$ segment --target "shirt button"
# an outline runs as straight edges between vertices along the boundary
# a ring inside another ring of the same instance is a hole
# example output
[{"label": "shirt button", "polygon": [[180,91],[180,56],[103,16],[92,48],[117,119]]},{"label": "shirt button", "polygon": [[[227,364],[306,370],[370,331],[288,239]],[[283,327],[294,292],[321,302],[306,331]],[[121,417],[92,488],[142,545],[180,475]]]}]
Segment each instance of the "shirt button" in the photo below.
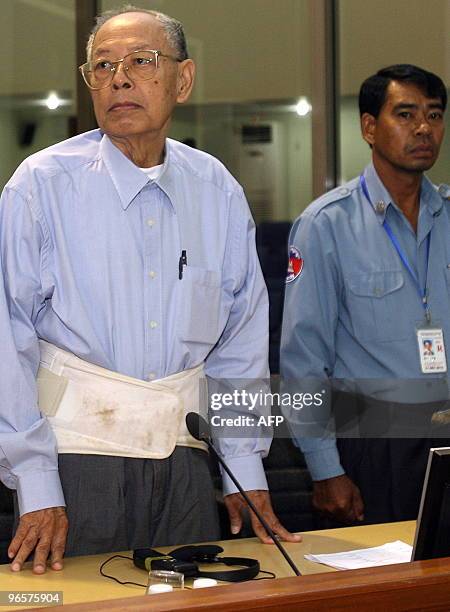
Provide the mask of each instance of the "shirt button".
[{"label": "shirt button", "polygon": [[344,187],[339,189],[339,194],[343,196],[348,195],[350,192],[351,191],[347,188]]},{"label": "shirt button", "polygon": [[379,201],[375,204],[375,208],[376,212],[381,214],[382,213],[385,211],[386,205],[384,201]]},{"label": "shirt button", "polygon": [[450,262],[448,265],[447,263],[447,268],[450,269]]},{"label": "shirt button", "polygon": [[157,322],[152,320],[151,322],[150,320],[150,328],[155,329],[157,326],[158,325]]},{"label": "shirt button", "polygon": [[150,381],[155,379],[156,378],[156,374],[154,372],[150,372],[148,376],[148,378]]},{"label": "shirt button", "polygon": [[156,272],[152,270],[149,272],[149,276],[152,280],[153,279],[156,277]]},{"label": "shirt button", "polygon": [[150,219],[147,220],[147,224],[149,227],[153,227],[155,224],[155,220],[150,218]]}]

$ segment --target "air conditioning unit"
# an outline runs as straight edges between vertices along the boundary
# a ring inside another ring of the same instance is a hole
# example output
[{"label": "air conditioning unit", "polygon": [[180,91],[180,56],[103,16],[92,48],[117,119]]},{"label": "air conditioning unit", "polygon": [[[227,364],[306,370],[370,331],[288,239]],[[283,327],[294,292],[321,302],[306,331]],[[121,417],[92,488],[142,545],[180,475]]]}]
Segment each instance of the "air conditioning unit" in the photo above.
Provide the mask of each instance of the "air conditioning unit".
[{"label": "air conditioning unit", "polygon": [[282,147],[282,132],[280,124],[274,121],[255,124],[243,123],[237,129],[236,139],[237,153],[236,157],[238,178],[244,189],[254,217],[257,223],[273,219],[276,215],[275,210],[281,199],[281,184],[283,152]]}]

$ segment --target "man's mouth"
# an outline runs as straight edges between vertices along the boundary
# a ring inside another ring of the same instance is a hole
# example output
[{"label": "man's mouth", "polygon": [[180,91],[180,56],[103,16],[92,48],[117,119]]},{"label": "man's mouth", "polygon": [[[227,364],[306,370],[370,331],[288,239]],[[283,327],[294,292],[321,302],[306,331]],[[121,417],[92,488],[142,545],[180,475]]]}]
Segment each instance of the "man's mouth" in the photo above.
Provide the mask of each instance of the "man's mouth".
[{"label": "man's mouth", "polygon": [[111,111],[123,111],[136,109],[140,108],[140,105],[130,101],[127,101],[123,102],[119,102],[112,105],[108,110]]},{"label": "man's mouth", "polygon": [[422,144],[411,148],[411,153],[418,155],[423,155],[427,156],[435,154],[434,153],[434,148],[432,145],[428,144]]}]

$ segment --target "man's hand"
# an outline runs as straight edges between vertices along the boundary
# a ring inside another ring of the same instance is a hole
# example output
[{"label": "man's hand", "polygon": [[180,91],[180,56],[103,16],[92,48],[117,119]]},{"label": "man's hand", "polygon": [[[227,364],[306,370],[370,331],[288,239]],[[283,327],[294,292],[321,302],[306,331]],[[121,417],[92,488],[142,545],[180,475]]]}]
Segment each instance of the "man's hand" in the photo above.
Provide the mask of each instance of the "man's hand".
[{"label": "man's hand", "polygon": [[358,487],[345,475],[341,475],[336,477],[314,482],[312,502],[314,508],[324,515],[344,523],[351,523],[364,520],[364,504]]},{"label": "man's hand", "polygon": [[63,558],[68,528],[68,521],[64,507],[53,507],[27,513],[22,515],[15,535],[8,549],[8,556],[12,560],[11,571],[20,571],[29,554],[34,551],[33,570],[34,574],[43,574],[46,570],[47,559],[50,553],[51,569],[60,571],[63,567]]},{"label": "man's hand", "polygon": [[[268,534],[254,513],[250,509],[240,493],[234,493],[224,497],[224,501],[229,515],[230,520],[231,532],[235,534],[239,533],[242,527],[242,514],[244,510],[248,508],[254,533],[258,536],[263,543],[268,544],[274,543],[272,539]],[[300,542],[302,539],[300,535],[296,535],[291,533],[284,528],[274,513],[271,502],[269,492],[265,490],[254,490],[246,492],[254,505],[258,509],[273,532],[282,540],[290,542]]]}]

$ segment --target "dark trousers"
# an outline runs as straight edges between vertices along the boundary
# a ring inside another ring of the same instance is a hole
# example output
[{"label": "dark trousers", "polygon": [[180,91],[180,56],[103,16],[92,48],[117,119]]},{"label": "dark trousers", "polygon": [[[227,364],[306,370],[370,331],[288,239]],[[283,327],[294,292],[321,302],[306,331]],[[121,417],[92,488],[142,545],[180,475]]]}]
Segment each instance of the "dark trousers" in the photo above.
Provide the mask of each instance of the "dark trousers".
[{"label": "dark trousers", "polygon": [[177,447],[169,458],[162,460],[140,459],[95,455],[59,454],[59,471],[66,502],[69,522],[66,556],[91,554],[166,545],[174,545],[220,539],[220,533],[217,509],[207,453],[197,449]]},{"label": "dark trousers", "polygon": [[[339,392],[334,398],[334,407],[336,418],[338,438],[337,442],[341,463],[346,473],[360,489],[365,508],[365,518],[364,523],[368,524],[417,519],[429,451],[431,447],[450,446],[449,424],[437,425],[433,422],[433,415],[450,407],[447,401],[424,404],[397,404]],[[319,526],[335,527],[344,525],[327,521]]]},{"label": "dark trousers", "polygon": [[342,439],[337,442],[342,465],[347,474],[359,488],[364,502],[366,523],[379,523],[417,519],[430,442],[430,439]]}]

